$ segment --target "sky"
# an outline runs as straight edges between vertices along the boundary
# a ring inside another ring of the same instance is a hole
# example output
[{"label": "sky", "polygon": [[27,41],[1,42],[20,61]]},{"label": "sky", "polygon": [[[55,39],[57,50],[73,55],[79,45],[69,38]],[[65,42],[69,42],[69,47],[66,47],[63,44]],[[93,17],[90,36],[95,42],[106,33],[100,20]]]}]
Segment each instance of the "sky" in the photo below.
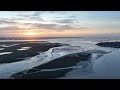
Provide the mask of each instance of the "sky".
[{"label": "sky", "polygon": [[120,11],[0,11],[0,37],[72,37],[91,36],[97,36],[106,35],[120,35]]}]

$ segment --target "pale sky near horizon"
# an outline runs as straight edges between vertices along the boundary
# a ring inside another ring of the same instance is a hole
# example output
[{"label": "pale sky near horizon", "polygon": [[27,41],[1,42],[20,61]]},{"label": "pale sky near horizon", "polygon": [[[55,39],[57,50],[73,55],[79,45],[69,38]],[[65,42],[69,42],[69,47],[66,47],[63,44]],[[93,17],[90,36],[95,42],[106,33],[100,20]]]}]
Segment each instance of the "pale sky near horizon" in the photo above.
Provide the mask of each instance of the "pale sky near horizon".
[{"label": "pale sky near horizon", "polygon": [[72,36],[80,36],[99,35],[119,35],[120,33],[120,11],[0,11],[0,37],[24,37],[28,36],[45,37],[51,37]]}]

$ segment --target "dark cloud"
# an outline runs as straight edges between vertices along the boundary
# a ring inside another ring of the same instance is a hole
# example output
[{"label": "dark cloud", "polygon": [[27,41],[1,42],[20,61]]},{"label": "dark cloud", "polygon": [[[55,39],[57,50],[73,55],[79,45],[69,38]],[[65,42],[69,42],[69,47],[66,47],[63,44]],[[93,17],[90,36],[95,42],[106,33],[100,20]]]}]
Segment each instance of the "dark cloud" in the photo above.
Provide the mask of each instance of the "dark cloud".
[{"label": "dark cloud", "polygon": [[75,28],[69,25],[62,25],[61,27],[60,25],[58,29],[61,30],[65,30],[74,29],[72,28],[76,29]]},{"label": "dark cloud", "polygon": [[10,20],[0,20],[0,24],[16,24],[17,22]]},{"label": "dark cloud", "polygon": [[[30,30],[31,28],[34,29],[41,29],[54,30],[62,31],[67,30],[73,30],[82,29],[82,27],[78,28],[74,26],[68,25],[64,25],[54,24],[50,24],[36,23],[25,23],[23,24],[27,26],[30,25],[31,26]],[[25,28],[26,27],[21,28],[14,26],[10,26],[12,27],[0,27],[0,30],[24,30]],[[10,22],[6,22],[8,21],[4,22],[5,23],[12,23]]]},{"label": "dark cloud", "polygon": [[66,25],[52,24],[48,24],[36,23],[32,24],[31,22],[32,28],[38,29],[42,29],[55,30],[67,30],[78,29],[82,29],[82,27],[78,28],[70,25]]},{"label": "dark cloud", "polygon": [[61,20],[57,20],[58,23],[66,23],[64,24],[69,23],[74,23],[74,20],[72,19],[63,19]]},{"label": "dark cloud", "polygon": [[21,28],[17,27],[0,27],[0,30],[21,30]]},{"label": "dark cloud", "polygon": [[59,26],[58,29],[59,30],[77,30],[85,28],[86,27],[77,27],[69,25],[61,25],[63,26]]},{"label": "dark cloud", "polygon": [[33,26],[33,28],[46,29],[57,29],[57,26],[59,25],[55,24],[45,24],[36,23],[32,24]]},{"label": "dark cloud", "polygon": [[[28,26],[29,24],[30,27],[29,28],[37,29],[41,29],[54,30],[59,30],[60,31],[65,30],[82,29],[80,26],[80,28],[76,28],[79,26],[74,25],[74,22],[76,22],[72,19],[64,19],[54,20],[59,23],[52,23],[52,22],[49,24],[38,22],[40,23],[21,23],[17,21],[22,20],[25,18],[22,19],[22,17],[18,18],[20,17],[16,18],[13,17],[8,19],[6,18],[0,18],[0,24],[7,24],[11,25],[11,24],[15,26],[11,27],[1,27],[0,30],[20,30],[24,28],[25,30],[25,27],[21,28],[17,27],[15,27],[16,23],[17,25],[22,24]],[[31,20],[42,21],[43,19],[37,15],[33,15],[33,16],[26,17],[25,19],[25,21],[27,17],[28,18]],[[40,14],[38,13],[36,12],[36,14]]]}]

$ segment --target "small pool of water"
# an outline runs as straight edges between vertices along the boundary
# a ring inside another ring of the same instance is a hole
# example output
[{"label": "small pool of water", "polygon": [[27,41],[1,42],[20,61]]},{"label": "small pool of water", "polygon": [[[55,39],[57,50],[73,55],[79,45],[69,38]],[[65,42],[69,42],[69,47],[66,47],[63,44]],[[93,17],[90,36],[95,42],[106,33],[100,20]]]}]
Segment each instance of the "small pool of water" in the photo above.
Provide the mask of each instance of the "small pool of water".
[{"label": "small pool of water", "polygon": [[32,47],[23,47],[19,49],[16,49],[20,51],[31,49],[30,48]]},{"label": "small pool of water", "polygon": [[0,50],[4,50],[4,48],[0,48]]},{"label": "small pool of water", "polygon": [[12,44],[10,45],[0,45],[0,46],[4,48],[11,47],[18,45],[20,44]]},{"label": "small pool of water", "polygon": [[1,55],[10,54],[14,52],[3,52],[1,53],[0,54]]}]

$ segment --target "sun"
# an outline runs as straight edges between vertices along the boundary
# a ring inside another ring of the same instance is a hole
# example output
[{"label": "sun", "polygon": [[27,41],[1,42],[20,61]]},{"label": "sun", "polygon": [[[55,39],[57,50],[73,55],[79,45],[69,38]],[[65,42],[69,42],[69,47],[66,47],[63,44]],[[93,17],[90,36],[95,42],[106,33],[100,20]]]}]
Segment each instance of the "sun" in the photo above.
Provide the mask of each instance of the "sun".
[{"label": "sun", "polygon": [[39,37],[44,36],[44,33],[40,31],[36,30],[26,30],[22,32],[21,31],[21,36],[28,37]]},{"label": "sun", "polygon": [[24,35],[27,36],[38,36],[40,34],[38,32],[32,31],[28,31],[24,32]]},{"label": "sun", "polygon": [[27,32],[23,35],[31,36],[32,35],[33,36],[38,34],[39,33],[31,32]]}]

